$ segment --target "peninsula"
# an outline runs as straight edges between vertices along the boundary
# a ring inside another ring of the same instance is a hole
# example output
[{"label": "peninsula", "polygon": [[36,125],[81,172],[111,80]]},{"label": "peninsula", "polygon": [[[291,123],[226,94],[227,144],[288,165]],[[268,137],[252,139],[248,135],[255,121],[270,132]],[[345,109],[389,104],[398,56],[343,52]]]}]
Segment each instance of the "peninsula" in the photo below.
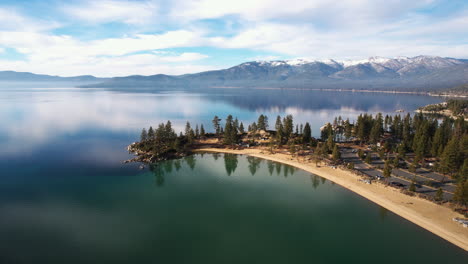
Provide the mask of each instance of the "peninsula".
[{"label": "peninsula", "polygon": [[355,123],[338,118],[322,127],[320,138],[313,138],[310,123],[293,125],[293,116],[277,117],[274,128],[270,130],[267,116],[261,114],[257,120],[245,128],[243,123],[229,114],[221,127],[221,119],[216,116],[212,119],[213,133],[206,133],[203,125],[193,127],[187,122],[184,133],[176,134],[170,121],[155,128],[143,129],[140,142],[132,143],[127,149],[138,157],[128,161],[137,161],[147,163],[155,163],[162,160],[177,158],[196,152],[216,152],[249,155],[291,165],[330,180],[370,200],[458,246],[468,251],[468,229],[464,227],[466,223],[468,198],[468,125],[466,120],[445,118],[440,124],[433,118],[420,113],[411,118],[409,114],[405,116],[360,115]]}]

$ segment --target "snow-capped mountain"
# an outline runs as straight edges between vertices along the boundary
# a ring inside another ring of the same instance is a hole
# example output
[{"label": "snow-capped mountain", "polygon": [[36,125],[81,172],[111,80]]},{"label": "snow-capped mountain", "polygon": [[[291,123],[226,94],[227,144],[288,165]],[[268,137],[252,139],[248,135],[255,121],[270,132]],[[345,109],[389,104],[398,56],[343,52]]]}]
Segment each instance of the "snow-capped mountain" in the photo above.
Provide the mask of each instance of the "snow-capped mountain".
[{"label": "snow-capped mountain", "polygon": [[[311,60],[299,59],[289,60],[263,61],[247,62],[238,66],[248,66],[257,63],[261,66],[274,67],[282,66],[301,67],[313,64],[324,64],[332,67],[338,70],[346,70],[352,74],[353,69],[360,69],[360,71],[366,71],[363,69],[367,68],[369,73],[374,73],[374,72],[387,74],[392,71],[401,76],[407,74],[427,72],[453,66],[466,64],[466,61],[450,58],[445,58],[433,56],[418,56],[413,58],[405,57],[386,58],[384,57],[371,57],[367,59],[359,60],[335,60],[331,59],[321,60]],[[345,74],[336,74],[340,76]]]},{"label": "snow-capped mountain", "polygon": [[292,60],[258,61],[246,62],[227,69],[175,76],[171,76],[160,74],[149,76],[132,76],[115,78],[91,87],[126,87],[130,86],[171,87],[199,87],[222,86],[257,87],[279,87],[345,89],[389,89],[412,90],[432,90],[451,87],[468,83],[468,60],[430,56],[418,56],[416,57],[397,57],[393,58],[373,57],[362,60],[335,60],[331,59],[319,60],[296,59]]}]

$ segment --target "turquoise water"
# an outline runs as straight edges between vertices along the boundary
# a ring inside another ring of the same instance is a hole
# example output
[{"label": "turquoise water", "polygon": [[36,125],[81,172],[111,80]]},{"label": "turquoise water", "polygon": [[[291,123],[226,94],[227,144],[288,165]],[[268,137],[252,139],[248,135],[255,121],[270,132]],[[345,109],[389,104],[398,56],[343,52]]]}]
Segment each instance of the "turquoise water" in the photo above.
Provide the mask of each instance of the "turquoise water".
[{"label": "turquoise water", "polygon": [[176,127],[182,128],[186,120],[206,120],[206,128],[214,114],[221,116],[231,113],[246,121],[253,121],[261,112],[271,115],[291,113],[319,128],[321,121],[336,113],[352,118],[362,111],[394,112],[393,108],[414,110],[418,104],[431,103],[441,99],[419,96],[387,95],[384,104],[380,94],[336,96],[336,93],[316,92],[312,93],[275,91],[256,99],[257,94],[248,91],[240,94],[227,91],[211,95],[192,93],[159,93],[63,89],[58,90],[44,89],[27,90],[15,89],[0,92],[0,263],[321,263],[465,263],[468,259],[467,253],[434,235],[353,193],[319,177],[291,167],[246,156],[205,154],[167,162],[140,171],[137,164],[121,164],[122,160],[132,157],[124,150],[127,144],[137,139],[141,127],[171,119]]}]

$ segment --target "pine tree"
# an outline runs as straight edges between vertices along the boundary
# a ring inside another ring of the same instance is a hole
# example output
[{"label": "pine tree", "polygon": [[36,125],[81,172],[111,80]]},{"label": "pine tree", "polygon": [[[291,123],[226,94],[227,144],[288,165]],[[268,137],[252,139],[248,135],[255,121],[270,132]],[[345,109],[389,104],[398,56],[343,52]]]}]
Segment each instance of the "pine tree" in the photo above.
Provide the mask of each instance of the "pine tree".
[{"label": "pine tree", "polygon": [[416,187],[414,181],[415,180],[413,180],[410,185],[409,187],[409,191],[414,192],[416,191]]},{"label": "pine tree", "polygon": [[334,148],[335,144],[333,140],[333,137],[332,136],[328,136],[330,137],[328,138],[326,143],[327,145],[328,151],[332,151]]},{"label": "pine tree", "polygon": [[267,129],[265,121],[265,117],[262,113],[258,118],[257,122],[257,126],[259,130],[265,130]]},{"label": "pine tree", "polygon": [[333,161],[337,162],[335,161],[337,161],[341,158],[341,154],[339,150],[337,145],[335,145],[333,149],[332,156]]},{"label": "pine tree", "polygon": [[459,182],[456,188],[455,193],[453,197],[453,200],[460,203],[464,205],[467,205],[468,203],[468,181],[461,181],[463,182]]},{"label": "pine tree", "polygon": [[153,129],[151,125],[150,128],[148,130],[147,136],[149,140],[153,140],[155,138],[155,134]]},{"label": "pine tree", "polygon": [[239,127],[239,131],[241,134],[245,133],[244,126],[242,122],[241,122]]},{"label": "pine tree", "polygon": [[237,132],[239,129],[239,122],[237,117],[236,117],[233,123],[233,125],[236,129]]},{"label": "pine tree", "polygon": [[442,188],[439,188],[436,193],[435,200],[438,201],[442,201],[443,199],[443,192]]},{"label": "pine tree", "polygon": [[383,133],[383,121],[381,113],[379,113],[373,123],[370,133],[370,141],[373,143],[377,143]]},{"label": "pine tree", "polygon": [[185,136],[189,136],[191,128],[190,122],[187,121],[186,123],[185,130]]},{"label": "pine tree", "polygon": [[390,164],[390,160],[387,160],[385,163],[383,171],[383,176],[388,179],[389,178],[391,177],[392,168]]},{"label": "pine tree", "polygon": [[205,131],[203,124],[201,124],[200,129],[200,135],[201,137],[205,137],[206,132]]},{"label": "pine tree", "polygon": [[281,118],[278,114],[275,125],[275,130],[278,132],[281,128],[282,130],[282,123]]},{"label": "pine tree", "polygon": [[188,132],[187,138],[188,144],[193,144],[195,138],[195,134],[193,129],[190,128],[190,130]]},{"label": "pine tree", "polygon": [[222,120],[217,116],[214,116],[214,117],[212,121],[215,133],[217,134],[215,135],[219,135],[221,132],[220,130],[221,126],[220,128],[220,123],[218,123]]},{"label": "pine tree", "polygon": [[277,131],[276,132],[276,138],[278,142],[278,145],[281,146],[283,142],[284,139],[283,128],[282,124],[280,123]]},{"label": "pine tree", "polygon": [[457,138],[453,137],[445,148],[441,158],[441,168],[443,173],[453,174],[457,171],[460,165],[460,159],[459,142]]},{"label": "pine tree", "polygon": [[140,136],[140,142],[145,142],[148,138],[147,132],[145,128],[143,128]]},{"label": "pine tree", "polygon": [[303,130],[302,136],[302,140],[304,144],[307,144],[311,142],[311,137],[312,139],[311,132],[311,128],[309,123],[307,121],[306,123]]},{"label": "pine tree", "polygon": [[288,144],[289,146],[289,150],[292,155],[294,155],[296,152],[296,148],[294,143],[291,139]]},{"label": "pine tree", "polygon": [[196,124],[195,133],[195,137],[198,138],[200,137],[200,133],[199,129],[198,124]]},{"label": "pine tree", "polygon": [[351,138],[352,134],[352,128],[351,124],[349,120],[349,117],[344,123],[344,135],[347,141],[348,140]]},{"label": "pine tree", "polygon": [[367,153],[365,161],[367,164],[372,164],[372,156],[370,152],[368,153]]},{"label": "pine tree", "polygon": [[288,115],[284,118],[283,123],[283,128],[284,136],[286,141],[289,140],[289,139],[293,132],[293,119],[292,115]]},{"label": "pine tree", "polygon": [[234,129],[233,124],[233,120],[232,115],[229,115],[226,119],[224,131],[224,144],[229,145],[235,144],[234,143],[232,140],[232,132]]},{"label": "pine tree", "polygon": [[464,161],[464,162],[457,176],[457,180],[461,181],[468,180],[468,156]]}]

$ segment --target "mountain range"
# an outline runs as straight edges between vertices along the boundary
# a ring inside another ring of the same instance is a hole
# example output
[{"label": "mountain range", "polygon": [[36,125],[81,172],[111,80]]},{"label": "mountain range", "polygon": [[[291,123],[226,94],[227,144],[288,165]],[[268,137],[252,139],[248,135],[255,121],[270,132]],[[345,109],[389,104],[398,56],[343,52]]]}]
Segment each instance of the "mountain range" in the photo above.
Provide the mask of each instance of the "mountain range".
[{"label": "mountain range", "polygon": [[62,77],[11,72],[0,72],[0,80],[11,80],[32,81],[37,80],[58,81],[63,80],[88,82],[83,87],[104,87],[108,88],[127,87],[151,87],[158,88],[181,87],[199,87],[222,86],[249,87],[313,88],[340,89],[385,89],[416,91],[432,91],[462,85],[468,83],[468,60],[433,56],[418,56],[414,57],[399,57],[393,58],[373,57],[363,60],[350,61],[329,60],[305,60],[301,59],[291,60],[259,61],[246,62],[231,68],[177,76],[160,74],[148,76],[135,75],[123,77],[105,78],[98,78],[91,76]]}]

